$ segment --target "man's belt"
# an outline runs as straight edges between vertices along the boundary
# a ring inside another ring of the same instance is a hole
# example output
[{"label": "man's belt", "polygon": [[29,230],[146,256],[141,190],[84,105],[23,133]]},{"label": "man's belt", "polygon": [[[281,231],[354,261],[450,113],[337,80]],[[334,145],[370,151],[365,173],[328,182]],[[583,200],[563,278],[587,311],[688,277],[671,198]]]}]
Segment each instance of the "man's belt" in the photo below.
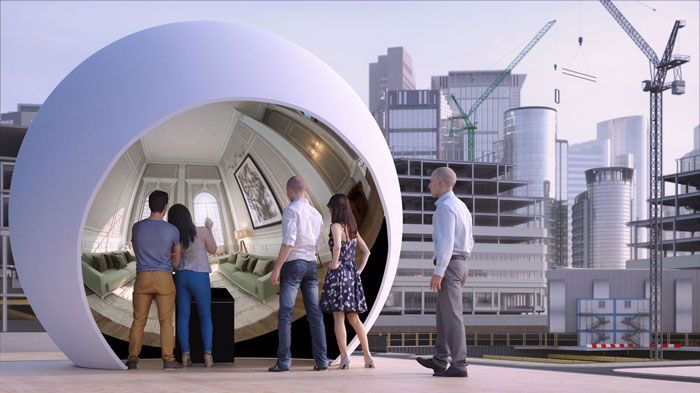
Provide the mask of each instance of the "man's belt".
[{"label": "man's belt", "polygon": [[[465,254],[455,254],[451,256],[450,261],[466,261],[469,255],[470,254],[463,255]],[[433,261],[434,267],[436,264],[436,259],[434,259]]]}]

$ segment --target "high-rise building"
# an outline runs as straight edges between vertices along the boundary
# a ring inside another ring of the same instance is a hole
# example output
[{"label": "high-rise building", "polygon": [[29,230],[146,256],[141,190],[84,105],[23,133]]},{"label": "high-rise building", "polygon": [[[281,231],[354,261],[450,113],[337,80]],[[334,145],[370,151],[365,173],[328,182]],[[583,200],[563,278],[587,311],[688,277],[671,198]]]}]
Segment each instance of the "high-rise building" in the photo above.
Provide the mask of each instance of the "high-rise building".
[{"label": "high-rise building", "polygon": [[585,174],[587,181],[587,191],[578,195],[572,210],[572,249],[573,267],[580,267],[612,269],[624,269],[626,261],[630,258],[631,229],[626,225],[631,221],[632,199],[633,169],[622,167],[603,167],[586,170]]},{"label": "high-rise building", "polygon": [[608,140],[604,141],[593,140],[585,142],[573,144],[569,146],[568,155],[568,183],[567,198],[571,207],[578,195],[587,190],[587,185],[585,175],[586,170],[594,168],[610,166],[609,152],[610,144]]},{"label": "high-rise building", "polygon": [[447,119],[451,116],[451,112],[440,90],[393,90],[388,92],[387,107],[387,125],[383,131],[392,154],[396,158],[410,158],[443,159],[445,155],[441,150],[446,132]]},{"label": "high-rise building", "polygon": [[[373,330],[377,332],[397,326],[414,326],[417,332],[430,332],[434,327],[437,294],[429,290],[428,285],[433,269],[432,219],[435,208],[434,201],[427,187],[431,173],[436,168],[447,165],[456,172],[458,179],[453,191],[468,207],[473,215],[475,245],[470,257],[468,278],[463,291],[463,312],[467,326],[485,326],[503,332],[509,326],[536,326],[546,322],[546,317],[539,314],[545,311],[546,238],[547,233],[542,220],[542,198],[520,197],[509,195],[510,190],[526,186],[527,182],[511,180],[512,165],[497,163],[455,162],[397,159],[395,163],[401,188],[404,213],[404,232],[399,266],[390,296]],[[524,207],[530,207],[529,212],[515,213]]]},{"label": "high-rise building", "polygon": [[[693,269],[700,269],[700,125],[694,128],[694,149],[677,160],[675,173],[664,175],[664,183],[668,185],[662,201],[663,208],[662,231],[662,247],[664,268]],[[630,224],[633,230],[632,241],[632,258],[627,264],[628,268],[649,268],[649,261],[641,252],[651,247],[648,241],[640,236],[640,232],[645,233],[650,226],[650,219],[634,221]]]},{"label": "high-rise building", "polygon": [[647,135],[643,116],[638,115],[612,119],[598,123],[596,140],[570,145],[568,158],[569,164],[568,188],[569,203],[573,203],[574,198],[586,189],[585,171],[592,168],[613,166],[626,167],[634,169],[633,204],[633,219],[644,219],[648,214],[648,205],[645,201],[648,197],[648,160]]},{"label": "high-rise building", "polygon": [[610,140],[610,166],[633,168],[632,206],[632,220],[643,219],[648,216],[648,206],[647,202],[648,196],[648,145],[646,128],[643,115],[617,118],[597,123],[597,141]]},{"label": "high-rise building", "polygon": [[[643,116],[637,115],[612,119],[598,123],[596,139],[580,143],[570,145],[568,151],[568,204],[570,208],[579,194],[587,190],[585,171],[593,168],[617,166],[630,168],[634,169],[633,173],[632,200],[632,220],[645,219],[648,215],[648,148],[646,127]],[[640,239],[646,239],[646,233],[640,233]],[[569,218],[572,223],[570,209]]]},{"label": "high-rise building", "polygon": [[590,259],[590,201],[588,197],[588,192],[584,191],[577,196],[571,208],[572,212],[571,223],[572,229],[571,233],[572,267],[579,268],[587,267]]},{"label": "high-rise building", "polygon": [[29,127],[34,117],[40,108],[40,104],[17,104],[17,112],[12,112],[4,113],[0,115],[0,124],[7,125],[11,125],[23,127]]},{"label": "high-rise building", "polygon": [[555,109],[544,107],[522,107],[509,110],[505,112],[504,144],[505,162],[514,165],[513,172],[513,179],[530,182],[530,189],[513,190],[515,194],[549,198],[554,196],[557,189],[556,180],[557,145],[556,141],[557,129],[557,113]]},{"label": "high-rise building", "polygon": [[369,110],[374,116],[381,128],[384,129],[386,120],[386,106],[387,92],[393,90],[412,90],[416,88],[414,77],[412,59],[406,50],[402,47],[393,47],[387,49],[387,54],[378,56],[377,62],[369,64]]},{"label": "high-rise building", "polygon": [[556,248],[553,258],[558,266],[570,266],[571,260],[571,255],[572,239],[569,226],[570,217],[569,216],[568,187],[568,140],[556,139],[556,157],[555,161],[556,177],[555,184],[554,199],[557,203],[555,227]]},{"label": "high-rise building", "polygon": [[[506,111],[520,106],[520,94],[526,75],[522,74],[512,74],[505,78],[480,106],[470,118],[471,122],[477,125],[475,136],[475,161],[497,161],[502,162],[502,157],[497,157],[495,144],[504,137],[504,127],[503,116]],[[502,71],[496,70],[492,71],[451,71],[445,76],[433,76],[431,80],[431,88],[442,90],[455,116],[459,114],[458,109],[450,96],[454,96],[464,111],[468,112],[475,102],[496,80]],[[460,128],[465,126],[460,120],[456,120],[454,125]],[[466,146],[466,133],[462,133],[461,138],[465,140],[461,142]]]},{"label": "high-rise building", "polygon": [[548,266],[568,266],[568,228],[566,194],[566,182],[559,182],[566,174],[566,157],[568,142],[557,139],[557,113],[555,109],[546,107],[521,107],[507,110],[504,116],[505,122],[503,148],[505,162],[513,165],[512,179],[529,182],[529,187],[512,190],[513,195],[542,198],[544,222],[548,232]]},{"label": "high-rise building", "polygon": [[568,156],[569,147],[568,140],[556,139],[555,168],[556,174],[555,178],[554,197],[556,200],[565,201],[568,199],[568,167],[569,163]]}]

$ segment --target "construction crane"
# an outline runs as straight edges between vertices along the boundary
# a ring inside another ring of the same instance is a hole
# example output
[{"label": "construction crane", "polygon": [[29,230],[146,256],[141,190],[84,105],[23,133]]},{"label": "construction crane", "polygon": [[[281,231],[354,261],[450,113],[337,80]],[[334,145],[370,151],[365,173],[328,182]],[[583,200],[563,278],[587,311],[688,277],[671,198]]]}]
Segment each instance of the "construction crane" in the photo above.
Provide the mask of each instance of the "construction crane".
[{"label": "construction crane", "polygon": [[529,43],[504,70],[500,73],[496,79],[482,94],[474,103],[468,113],[463,110],[456,97],[452,93],[451,98],[455,104],[460,114],[457,118],[461,118],[464,122],[465,126],[462,128],[455,129],[453,122],[450,132],[451,136],[456,132],[467,131],[468,147],[468,161],[475,161],[475,132],[477,128],[477,122],[471,122],[469,119],[479,107],[510,73],[512,70],[539,41],[556,22],[556,20],[552,20],[547,23],[535,36]]},{"label": "construction crane", "polygon": [[[689,56],[672,55],[678,30],[685,26],[685,21],[676,20],[673,27],[664,52],[661,59],[612,2],[608,0],[600,0],[601,3],[644,54],[650,63],[651,79],[643,81],[643,91],[650,93],[649,115],[650,123],[649,148],[649,179],[650,183],[649,216],[650,228],[649,235],[650,253],[649,257],[650,265],[650,331],[651,337],[650,356],[651,360],[663,360],[662,335],[662,274],[663,270],[662,231],[662,210],[661,199],[663,195],[662,148],[663,124],[663,92],[671,87],[673,95],[681,95],[685,93],[685,83],[682,79],[680,66],[690,60]],[[666,73],[674,68],[674,82],[666,83]]]}]

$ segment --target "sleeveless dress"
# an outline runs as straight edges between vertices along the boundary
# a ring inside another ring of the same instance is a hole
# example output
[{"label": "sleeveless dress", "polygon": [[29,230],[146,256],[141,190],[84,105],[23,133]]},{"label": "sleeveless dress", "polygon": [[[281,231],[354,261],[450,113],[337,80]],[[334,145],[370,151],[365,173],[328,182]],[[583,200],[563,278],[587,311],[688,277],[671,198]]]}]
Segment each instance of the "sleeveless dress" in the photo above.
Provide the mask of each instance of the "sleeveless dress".
[{"label": "sleeveless dress", "polygon": [[[355,263],[355,257],[357,245],[355,240],[341,240],[341,246],[339,258],[340,265],[336,270],[329,269],[323,287],[323,291],[320,301],[320,306],[323,311],[327,313],[338,311],[349,313],[363,313],[367,311],[367,305],[363,288]],[[329,240],[329,248],[333,249],[334,242],[332,236]]]}]

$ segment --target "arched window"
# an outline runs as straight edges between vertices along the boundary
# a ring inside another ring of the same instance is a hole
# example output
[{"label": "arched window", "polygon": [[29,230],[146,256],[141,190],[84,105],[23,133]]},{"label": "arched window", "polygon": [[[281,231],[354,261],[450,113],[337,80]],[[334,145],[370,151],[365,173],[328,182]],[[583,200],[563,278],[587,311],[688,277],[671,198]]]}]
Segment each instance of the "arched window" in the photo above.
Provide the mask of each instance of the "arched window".
[{"label": "arched window", "polygon": [[194,197],[194,222],[196,226],[204,226],[205,219],[208,217],[214,222],[213,230],[213,234],[218,246],[222,246],[224,243],[222,222],[221,221],[221,212],[217,201],[213,194],[206,192],[201,192]]},{"label": "arched window", "polygon": [[142,213],[141,220],[145,219],[149,217],[151,213],[149,206],[148,199],[148,198],[147,196],[144,202],[143,212]]}]

